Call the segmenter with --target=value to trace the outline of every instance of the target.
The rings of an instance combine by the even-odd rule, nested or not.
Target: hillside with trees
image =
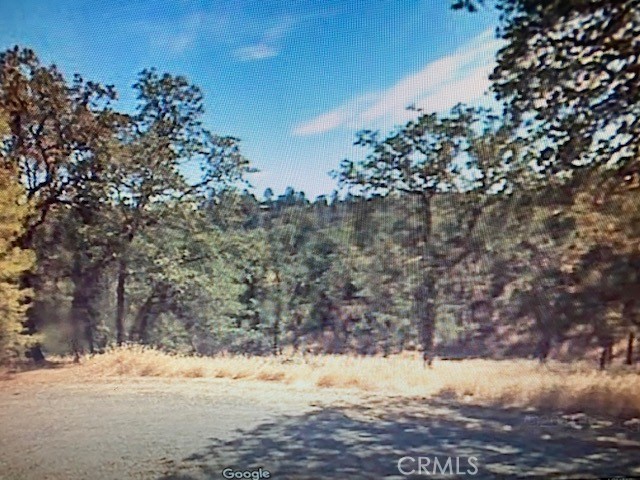
[[[109,346],[138,343],[168,351],[204,355],[222,354],[279,355],[284,351],[384,355],[417,349],[429,365],[434,357],[527,357],[575,360],[598,350],[601,368],[612,362],[634,364],[640,325],[640,78],[640,10],[636,1],[587,1],[541,2],[498,0],[502,15],[498,33],[508,43],[499,51],[491,87],[505,111],[458,105],[444,115],[412,109],[414,119],[388,132],[362,131],[355,140],[365,154],[364,160],[343,160],[332,173],[341,188],[313,200],[291,187],[279,195],[269,189],[257,197],[246,179],[253,169],[239,139],[210,132],[203,120],[205,100],[200,89],[182,76],[144,69],[133,87],[137,105],[130,111],[121,108],[114,87],[75,75],[67,79],[55,65],[45,65],[31,49],[14,46],[0,55],[0,109],[3,115],[0,179],[0,294],[3,311],[0,323],[0,359],[13,362],[20,355],[40,362],[50,354],[83,355],[104,352]],[[487,7],[483,1],[453,2],[453,8],[475,11]]]

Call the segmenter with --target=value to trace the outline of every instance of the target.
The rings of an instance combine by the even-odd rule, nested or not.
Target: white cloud
[[[266,59],[279,55],[289,35],[301,25],[331,14],[323,11],[313,12],[305,14],[283,13],[260,17],[244,4],[231,1],[227,6],[218,6],[214,9],[206,9],[200,8],[171,18],[132,23],[132,29],[143,34],[153,49],[159,49],[174,54],[182,54],[196,47],[198,43],[207,42],[226,48],[239,61],[250,61]]]
[[[419,71],[403,78],[386,90],[361,96],[323,114],[294,126],[292,133],[296,135],[309,135],[323,133],[339,127],[344,127],[356,129],[380,125],[389,126],[395,123],[404,122],[415,115],[405,109],[412,104],[427,111],[437,112],[446,110],[459,102],[471,102],[482,97],[490,85],[488,77],[495,64],[495,53],[501,45],[501,41],[494,38],[492,30],[487,30],[476,37],[464,47],[449,55],[429,63]]]
[[[198,12],[185,16],[171,25],[166,24],[162,22],[154,23],[136,22],[135,28],[147,35],[151,46],[155,49],[160,49],[173,54],[182,54],[188,49],[194,46],[198,37],[198,32],[202,27],[205,19],[202,14]]]
[[[442,112],[448,110],[458,103],[470,103],[481,98],[488,90],[490,85],[489,76],[493,69],[493,64],[480,66],[472,70],[459,79],[445,84],[440,87],[434,92],[422,97],[415,101],[414,106],[426,112]],[[405,109],[398,108],[393,111],[392,119],[396,122],[405,122],[415,117],[415,114]]]
[[[356,129],[361,125],[357,117],[356,112],[361,112],[371,107],[380,97],[380,92],[373,92],[361,95],[349,100],[339,107],[316,117],[308,121],[301,123],[294,127],[293,134],[300,136],[319,134],[332,130],[338,127],[343,126]]]
[[[291,16],[283,16],[272,26],[264,30],[258,41],[252,44],[242,46],[234,50],[234,55],[240,60],[245,61],[260,60],[275,57],[280,53],[282,41],[288,33],[294,29],[298,22],[298,20]]]
[[[165,46],[173,53],[182,53],[189,48],[195,43],[195,36],[189,33],[182,33],[172,37],[167,37],[163,42],[159,42],[159,46]]]
[[[274,57],[278,55],[279,51],[280,50],[272,46],[266,44],[260,43],[259,44],[247,46],[239,48],[234,51],[234,55],[239,59],[243,61],[260,60]]]
[[[322,133],[333,129],[343,124],[346,120],[344,112],[339,110],[334,110],[321,115],[309,121],[299,125],[295,128],[293,134],[302,136]]]

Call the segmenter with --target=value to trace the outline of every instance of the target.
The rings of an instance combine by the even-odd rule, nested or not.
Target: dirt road
[[[573,417],[463,405],[454,402],[367,396],[355,392],[305,389],[277,384],[222,380],[182,379],[87,379],[71,381],[38,380],[37,376],[0,382],[0,478],[27,480],[133,479],[166,480],[224,479],[223,470],[229,474],[262,468],[274,479],[512,478],[593,478],[618,475],[640,475],[640,428],[637,424]],[[476,458],[477,473],[472,476],[467,462],[470,457]],[[467,475],[455,475],[456,457],[465,465],[459,471]],[[418,461],[424,465],[429,458],[429,465],[417,476]],[[398,461],[407,456],[400,464],[407,477],[398,472]],[[432,468],[436,456],[441,470]],[[452,458],[452,467],[445,466],[448,457]]]

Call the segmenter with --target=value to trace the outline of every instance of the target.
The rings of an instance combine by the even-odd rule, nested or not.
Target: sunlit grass
[[[211,358],[168,354],[163,352],[138,346],[130,346],[111,350],[104,354],[84,359],[80,367],[84,373],[94,376],[111,376],[115,375],[181,378],[219,378],[282,382],[301,386],[325,388],[351,388],[388,395],[423,396],[446,395],[469,402],[526,408],[555,409],[624,417],[640,416],[640,376],[637,371],[601,372],[589,367],[577,365],[569,366],[557,364],[541,365],[531,360],[490,360],[436,361],[432,368],[424,368],[421,361],[414,356],[362,357],[332,355],[267,357],[221,356]]]

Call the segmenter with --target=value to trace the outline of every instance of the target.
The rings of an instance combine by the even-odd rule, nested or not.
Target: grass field
[[[475,404],[548,410],[574,411],[623,418],[640,417],[640,372],[633,368],[601,372],[591,365],[550,363],[542,365],[532,360],[486,360],[436,361],[432,368],[425,368],[420,360],[412,355],[400,355],[387,358],[342,356],[337,355],[262,357],[224,356],[210,358],[172,355],[155,350],[134,346],[112,349],[105,354],[84,358],[79,365],[67,365],[69,375],[162,377],[169,378],[219,378],[281,382],[286,384],[327,388],[348,388],[394,396],[423,397],[446,396],[462,401]],[[68,363],[69,359],[60,359],[61,363]]]

